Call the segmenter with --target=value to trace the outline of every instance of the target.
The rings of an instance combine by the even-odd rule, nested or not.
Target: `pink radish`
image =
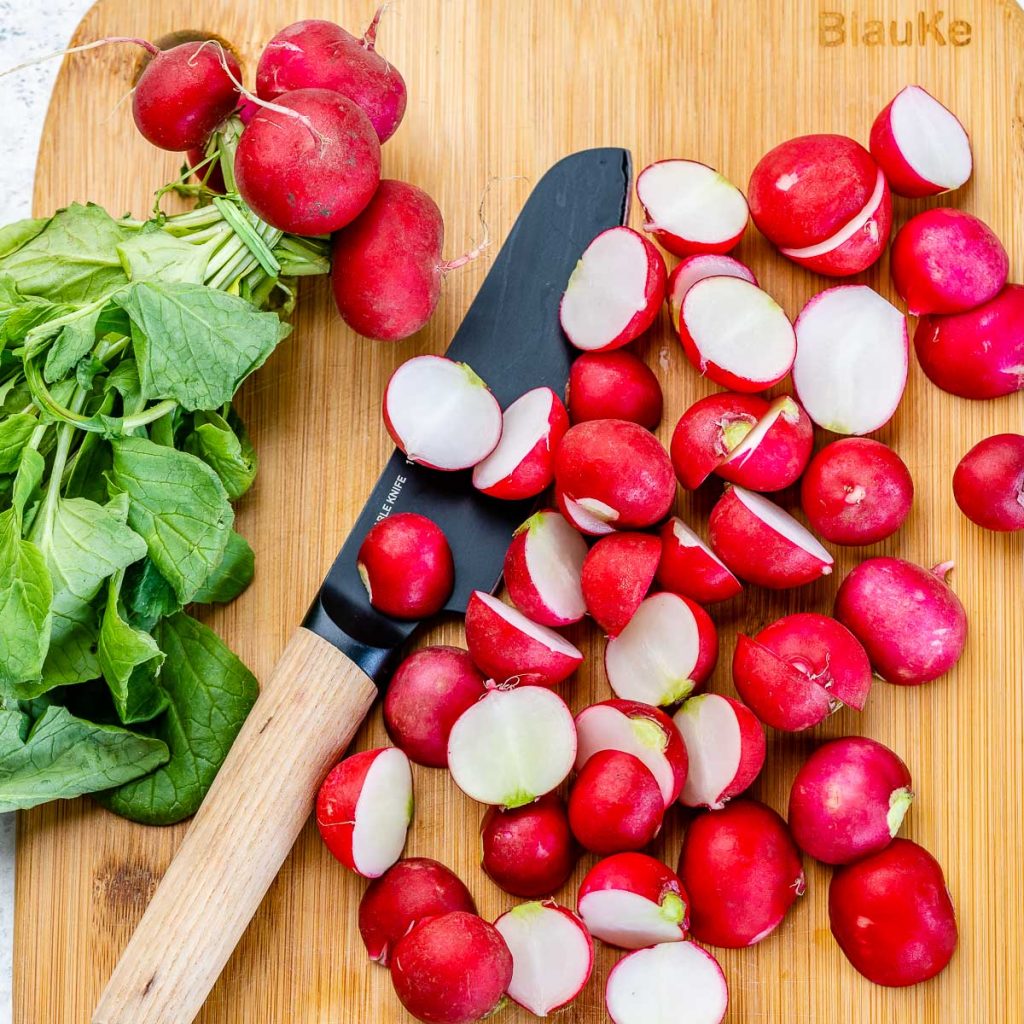
[[[679,942],[685,939],[688,926],[688,898],[677,875],[661,861],[641,853],[627,852],[613,855],[599,861],[587,873],[579,887],[578,910],[591,934],[607,944],[625,949],[637,949],[663,942]]]
[[[395,370],[387,384],[383,400],[383,416],[389,434],[410,461],[435,469],[453,471],[475,466],[493,452],[500,440],[503,420],[500,407],[487,386],[468,365],[437,356],[423,355],[408,359]]]
[[[675,428],[670,445],[671,460],[679,483],[687,489],[696,489],[716,469],[753,429],[769,410],[769,403],[760,396],[730,392],[711,394],[695,402],[681,416]]]
[[[779,382],[789,373],[796,355],[797,344],[793,326],[783,310],[770,295],[748,281],[732,276],[708,277],[695,283],[686,292],[680,311],[678,331],[687,358],[700,372],[719,385],[746,393],[761,391]]]
[[[803,510],[814,530],[830,542],[845,545],[871,544],[889,537],[901,527],[910,512],[914,493],[913,481],[905,464],[893,450],[876,440],[852,437],[831,442],[813,458],[804,475],[801,487],[801,502]]]
[[[612,689],[619,698],[640,701],[658,706],[668,706],[683,700],[706,681],[714,667],[718,654],[718,638],[713,622],[702,608],[685,597],[669,593],[657,593],[643,601],[625,629],[607,642],[604,665]]]
[[[405,844],[408,829],[412,819],[413,799],[412,775],[409,760],[403,752],[395,748],[382,748],[352,755],[337,764],[328,775],[320,788],[316,803],[316,821],[322,837],[331,853],[348,868],[367,878],[377,878],[398,861]]]
[[[967,638],[967,617],[961,602],[945,581],[945,576],[952,568],[952,563],[943,563],[930,571],[907,561],[887,557],[868,559],[852,570],[843,581],[835,599],[835,615],[862,643],[876,672],[888,682],[901,685],[916,685],[936,679],[951,669],[961,657]]]
[[[791,397],[783,395],[774,400],[756,425],[716,468],[715,473],[722,478],[751,490],[762,491],[782,490],[795,482],[804,471],[813,449],[813,427],[806,413]]]
[[[566,391],[566,401],[570,418],[574,424],[591,420],[606,419],[628,420],[652,431],[662,418],[663,396],[658,379],[650,368],[638,357],[631,352],[620,350],[600,353],[585,353],[576,358],[571,369]]]
[[[671,719],[657,708],[643,702],[614,699],[589,706],[576,716],[578,743],[576,767],[579,771],[592,756],[602,750],[617,750],[632,754],[645,764],[659,784],[666,809],[676,800],[687,778],[687,751]]]
[[[861,284],[833,287],[814,296],[804,307],[796,321],[797,354],[793,368],[793,380],[797,395],[811,419],[822,428],[843,434],[867,434],[885,425],[897,409],[906,385],[909,356],[908,334],[904,315],[872,289]]]
[[[508,689],[491,689],[485,697],[462,714],[453,728],[449,738],[448,755],[449,768],[455,782],[467,795],[481,803],[508,808],[524,806],[555,789],[570,774],[576,757],[577,741],[572,715],[564,701],[550,690],[533,685]]]
[[[498,683],[516,682],[541,686],[553,686],[563,681],[577,669],[584,659],[582,653],[559,634],[547,627],[533,622],[519,611],[486,592],[476,591],[471,597],[467,608],[465,624],[467,646],[476,665],[487,675]]]
[[[859,972],[875,984],[896,987],[918,984],[939,974],[951,960],[959,938],[954,908],[940,865],[925,849],[905,839],[896,839],[883,850],[835,872],[829,886],[829,916],[831,931],[848,959]]]
[[[511,999],[537,1017],[543,1018],[569,1004],[579,995],[591,976],[594,962],[593,940],[582,922],[569,910],[553,902],[532,902],[518,906],[502,915],[495,922],[495,927],[505,940],[513,959],[513,975],[507,991]]]
[[[485,694],[484,678],[475,667],[468,653],[462,649],[446,646],[430,646],[409,654],[392,676],[383,701],[383,715],[388,732],[395,744],[415,763],[432,767],[447,767],[447,749],[449,734],[459,716]]]
[[[691,934],[701,942],[736,949],[758,943],[776,929],[796,899],[805,892],[805,880],[800,855],[782,818],[772,809],[757,801],[747,799],[732,801],[724,809],[696,817],[688,827],[682,849],[678,873],[691,899]]]
[[[652,163],[642,171],[636,181],[637,195],[645,211],[647,222],[644,226],[668,251],[678,256],[702,253],[725,254],[738,244],[746,229],[749,213],[746,201],[739,189],[711,167],[693,160],[671,159]]]
[[[789,824],[795,841],[805,853],[827,864],[846,864],[884,849],[896,835],[913,800],[910,774],[905,764],[895,753],[876,741],[862,737],[847,737],[824,744],[813,753],[799,770],[792,785],[789,803]]]
[[[678,333],[680,312],[685,295],[692,285],[705,278],[722,276],[739,278],[756,286],[758,282],[752,271],[747,266],[731,256],[708,253],[702,253],[684,258],[672,271],[669,276],[666,289],[666,297],[673,326]]]
[[[634,340],[650,327],[656,317],[665,293],[666,271],[663,257],[654,246],[635,231],[627,227],[617,227],[602,232],[584,251],[568,282],[560,306],[561,327],[572,345],[588,353],[619,348]]]
[[[506,500],[519,500],[536,496],[550,485],[554,476],[554,452],[569,427],[567,412],[561,400],[550,388],[540,387],[527,392],[515,401],[504,411],[501,437],[494,451],[474,467],[472,478],[474,487],[490,496]]]
[[[969,178],[972,171],[972,156],[969,138],[962,124],[949,110],[920,86],[910,85],[901,90],[876,118],[870,133],[870,150],[896,194],[912,198],[925,197],[960,188]]]
[[[387,615],[403,619],[422,619],[438,613],[450,595],[454,584],[454,564],[450,548],[442,529],[426,517],[415,513],[395,513],[374,525],[363,540],[357,556],[357,569],[372,606]]]
[[[710,544],[716,555],[741,579],[771,589],[784,589],[810,583],[832,572],[833,558],[805,527],[781,508],[759,494],[732,485],[713,508],[710,519]]]
[[[590,550],[583,564],[581,579],[583,595],[589,613],[606,634],[614,637],[625,628],[651,587],[660,558],[661,544],[657,537],[640,533],[617,533],[600,539]]]
[[[987,529],[1001,531],[1024,530],[1024,434],[1003,433],[986,438],[973,447],[960,461],[953,476],[953,490],[956,501],[962,512],[974,523]]]
[[[696,533],[677,517],[673,517],[661,529],[662,550],[655,581],[663,588],[703,604],[728,600],[742,592],[742,584]]]
[[[581,582],[582,567],[588,552],[586,542],[561,514],[551,509],[535,513],[517,529],[505,558],[504,577],[510,598],[519,610],[536,623],[551,627],[567,625],[583,619],[586,609]]]
[[[729,697],[708,693],[689,698],[677,711],[673,719],[690,759],[690,768],[679,798],[683,806],[721,809],[726,802],[746,790],[759,775],[765,759],[766,745],[764,730],[756,715],[743,704]]]
[[[360,902],[358,920],[360,933],[371,960],[387,966],[391,952],[399,940],[423,920],[455,911],[476,914],[476,909],[472,896],[460,879],[444,865],[426,858],[408,858],[399,861],[368,886]]]

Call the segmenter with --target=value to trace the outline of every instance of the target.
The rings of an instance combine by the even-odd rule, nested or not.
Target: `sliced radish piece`
[[[615,527],[609,522],[592,513],[582,504],[566,496],[556,484],[554,494],[556,507],[576,529],[589,536],[603,536],[615,532]],[[609,510],[606,505],[603,514],[607,515]]]
[[[894,414],[905,389],[908,369],[909,343],[905,316],[869,286],[849,285],[828,289],[811,298],[795,321],[798,347],[792,377],[798,397],[812,420],[820,426],[836,433],[862,435],[883,427]]]
[[[813,447],[813,425],[804,410],[790,396],[781,396],[774,400],[757,424],[715,469],[717,476],[751,490],[772,491],[784,489],[799,479],[809,461]]]
[[[665,589],[680,594],[702,604],[728,600],[742,592],[742,584],[737,578],[692,529],[677,517],[673,517],[661,528],[662,552],[655,580]]]
[[[593,970],[594,953],[593,942],[583,923],[569,910],[553,902],[530,902],[519,906],[499,917],[493,925],[504,939],[512,955],[513,975],[507,991],[510,998],[536,1016],[542,1018],[572,1002],[584,988]]]
[[[384,393],[383,416],[389,434],[410,461],[435,469],[453,471],[472,467],[488,456],[498,444],[502,431],[501,408],[485,383],[466,365],[440,356],[424,355],[411,358],[397,368],[390,378]]]
[[[600,233],[583,253],[567,284],[560,306],[560,320],[563,331],[574,346],[584,351],[602,351],[621,347],[638,337],[650,326],[664,297],[666,274],[664,259],[654,246],[635,231],[627,227],[616,227]]]
[[[731,392],[713,394],[695,402],[681,416],[675,428],[670,445],[670,456],[677,479],[687,489],[696,489],[733,450],[737,447],[768,411],[769,403],[760,396]]]
[[[450,735],[448,753],[449,768],[456,784],[470,797],[482,803],[509,808],[523,806],[556,788],[570,774],[576,757],[577,741],[572,715],[564,701],[550,690],[533,685],[508,689],[493,689],[458,719]]]
[[[590,550],[583,564],[581,576],[582,590],[587,610],[601,628],[610,636],[616,636],[627,625],[651,587],[660,558],[661,544],[657,537],[640,533],[617,533],[600,539]]]
[[[701,253],[683,259],[670,273],[666,289],[666,297],[673,326],[678,332],[680,312],[686,292],[697,282],[709,277],[723,276],[740,278],[754,285],[759,283],[749,267],[731,256],[709,253]]]

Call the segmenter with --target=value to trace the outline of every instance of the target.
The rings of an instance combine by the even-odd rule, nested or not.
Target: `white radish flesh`
[[[752,271],[744,264],[732,257],[724,254],[703,253],[691,256],[681,261],[673,270],[669,276],[666,295],[673,325],[678,331],[680,311],[685,295],[694,284],[709,277],[733,277],[745,280],[754,285],[758,283]]]
[[[381,753],[374,761],[368,771],[356,805],[352,844],[353,859],[360,874],[370,878],[379,877],[398,860],[404,847],[410,822],[413,797],[412,778],[409,760],[403,752],[397,749],[389,749]]]

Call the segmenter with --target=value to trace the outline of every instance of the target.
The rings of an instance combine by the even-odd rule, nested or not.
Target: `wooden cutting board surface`
[[[1024,97],[1021,60],[1024,18],[1011,0],[861,0],[646,0],[401,0],[388,11],[379,34],[380,49],[406,76],[410,98],[405,123],[384,151],[385,174],[415,182],[435,195],[446,216],[451,256],[478,240],[477,206],[488,180],[487,216],[499,241],[544,168],[569,151],[597,145],[627,145],[638,169],[657,157],[682,156],[708,161],[742,186],[762,152],[794,134],[835,130],[865,141],[874,116],[905,83],[918,82],[942,97],[964,119],[975,143],[975,175],[953,201],[988,221],[1007,244],[1016,280],[1024,273]],[[755,590],[715,614],[723,644],[713,688],[730,693],[733,638],[794,610],[827,610],[843,574],[866,554],[896,554],[927,565],[955,559],[954,585],[970,614],[971,640],[956,671],[917,690],[877,683],[864,714],[843,711],[809,735],[770,735],[768,765],[752,793],[783,812],[796,767],[821,738],[861,732],[892,746],[911,766],[918,798],[903,829],[942,862],[960,919],[960,949],[940,979],[904,992],[873,987],[846,963],[827,930],[827,869],[808,861],[808,891],[775,934],[750,951],[718,951],[732,989],[729,1021],[812,1024],[1007,1024],[1024,1019],[1020,949],[1024,939],[1024,904],[1021,900],[1024,754],[1024,538],[984,533],[965,520],[952,501],[950,478],[960,455],[989,433],[1023,429],[1024,393],[985,404],[956,399],[933,388],[914,362],[900,413],[878,436],[907,459],[917,487],[914,511],[898,536],[869,550],[837,550],[836,574],[817,585],[780,595]],[[391,447],[379,416],[379,398],[389,373],[410,355],[443,350],[488,268],[486,258],[449,277],[438,315],[420,336],[395,346],[355,338],[336,318],[325,281],[303,287],[294,334],[244,389],[240,405],[263,461],[256,487],[240,504],[238,524],[257,552],[257,580],[241,600],[207,617],[262,678],[266,676],[349,528]],[[15,996],[17,1024],[82,1024],[185,830],[130,825],[83,799],[24,812],[19,823]],[[307,828],[199,1018],[206,1024],[368,1024],[407,1021],[383,970],[366,962],[354,921],[363,884],[330,858],[313,827]],[[126,103],[140,59],[130,47],[116,46],[67,58],[47,119],[35,195],[37,214],[79,199],[144,214],[154,189],[176,171],[178,158],[154,150],[136,135]],[[182,29],[221,35],[238,49],[251,82],[259,49],[278,28],[300,17],[331,17],[355,31],[370,19],[372,0],[168,3],[163,0],[101,0],[82,23],[77,42],[116,34],[159,39]],[[481,808],[462,796],[444,771],[416,769],[417,810],[406,853],[435,857],[457,869],[490,919],[513,904],[478,869]],[[665,389],[664,442],[685,406],[714,389],[689,366],[663,315],[641,347]],[[751,229],[738,252],[792,316],[826,282],[785,262]],[[596,628],[569,630],[587,654],[586,666],[566,690],[574,709],[609,696]],[[590,986],[561,1020],[577,1024],[604,1022],[603,980],[617,954],[603,948]],[[714,487],[679,499],[680,514],[702,529],[715,496]],[[655,852],[676,863],[683,818],[674,812]],[[378,710],[356,740],[358,749],[386,742]],[[859,279],[892,296],[886,260]],[[421,639],[460,642],[460,627],[452,621]],[[896,200],[897,225],[922,205]],[[881,19],[884,42],[851,41],[878,30],[868,19]],[[532,1018],[512,1008],[499,1018],[511,1024]],[[573,883],[559,897],[574,906]]]

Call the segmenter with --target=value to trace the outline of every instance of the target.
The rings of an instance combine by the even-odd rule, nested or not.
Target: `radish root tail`
[[[440,267],[442,274],[446,274],[475,260],[489,248],[492,242],[489,226],[485,214],[486,203],[491,189],[495,184],[515,180],[526,180],[525,176],[519,175],[513,175],[502,177],[493,177],[488,181],[482,194],[478,210],[478,218],[482,231],[481,240],[470,250],[454,259],[442,261]]]
[[[128,43],[142,47],[151,55],[157,55],[161,50],[154,44],[141,38],[116,36],[95,40],[91,42],[45,54],[7,69],[0,71],[0,78],[5,77],[49,61],[55,59],[109,45]]]
[[[385,0],[377,9],[370,24],[365,31],[361,40],[362,46],[369,51],[375,51],[376,37],[380,21],[383,15],[390,6],[390,0]]]

